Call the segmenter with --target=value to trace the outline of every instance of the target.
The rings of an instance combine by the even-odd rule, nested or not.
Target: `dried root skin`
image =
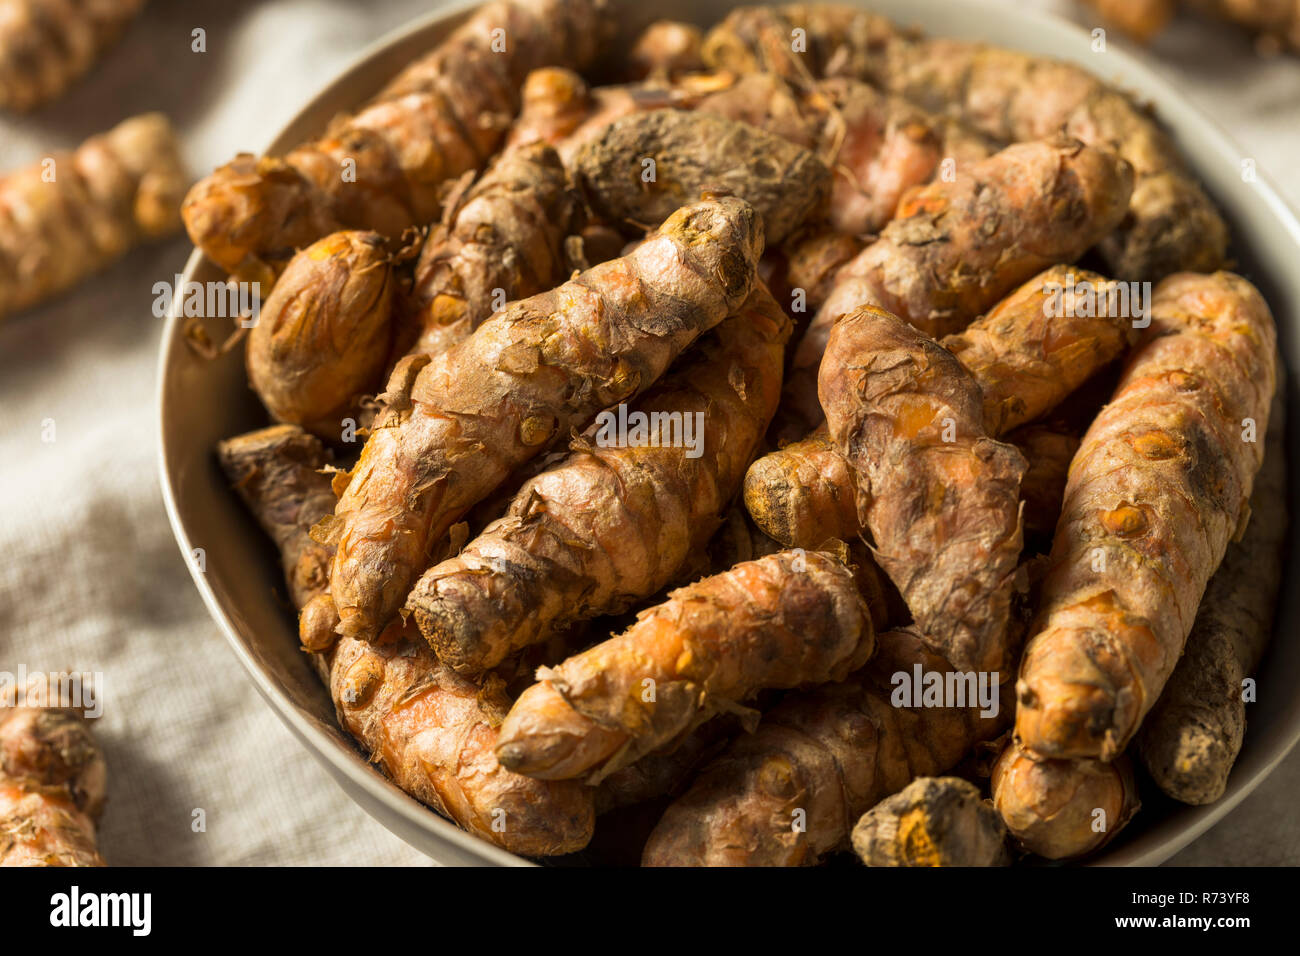
[[[557,154],[548,146],[536,144],[503,152],[427,239],[417,265],[412,293],[421,333],[412,353],[435,355],[466,337],[495,311],[494,302],[530,297],[553,287],[565,278],[564,239],[578,227],[579,206]]]
[[[330,586],[340,612],[342,633],[371,639],[404,604],[416,575],[427,567],[431,549],[461,517],[519,466],[574,430],[584,428],[597,412],[633,397],[654,382],[682,350],[737,309],[750,294],[763,241],[753,208],[741,200],[727,196],[686,206],[628,256],[595,267],[545,294],[512,303],[478,328],[473,335],[420,369],[408,394],[399,396],[369,437],[336,510],[337,551]]]
[[[807,219],[824,210],[830,187],[830,172],[811,152],[750,125],[709,113],[662,109],[636,113],[614,121],[576,152],[571,169],[594,212],[604,220],[641,229],[653,228],[706,189],[737,195],[750,203],[761,216],[767,245],[775,246]],[[646,162],[653,161],[653,179],[646,180]]]
[[[465,829],[511,851],[530,856],[558,855],[579,850],[589,842],[594,824],[594,806],[592,792],[577,782],[544,782],[510,772],[499,764],[494,754],[499,725],[510,706],[499,681],[491,678],[481,684],[461,677],[439,663],[412,626],[404,630],[397,622],[374,644],[341,637],[333,661],[330,689],[342,722],[401,789],[450,817]]]
[[[848,680],[789,695],[778,706],[764,715],[754,733],[741,736],[700,774],[689,790],[668,808],[646,845],[642,864],[652,866],[795,866],[816,864],[830,852],[848,847],[851,827],[870,808],[917,777],[942,774],[957,765],[976,742],[996,737],[1009,721],[1009,693],[1004,691],[998,717],[980,717],[978,708],[905,708],[892,705],[893,674],[919,665],[926,671],[948,672],[953,668],[929,649],[917,633],[909,630],[881,633],[875,660]]]
[[[26,706],[0,707],[0,866],[104,866],[95,844],[95,825],[104,804],[106,776],[105,763],[83,717],[74,710],[57,706]]]
[[[879,563],[899,589],[917,625],[955,667],[985,671],[998,670],[1006,663],[1010,598],[1022,540],[1018,490],[1027,463],[1017,450],[984,434],[981,389],[950,353],[896,316],[867,306],[840,320],[832,331],[818,383],[832,441],[858,476],[860,521],[871,533]]]
[[[996,811],[985,801],[977,787],[959,777],[924,777],[914,781],[898,793],[886,798],[861,817],[852,831],[852,844],[855,852],[866,865],[876,867],[984,867],[1007,866],[1011,861],[1006,842],[1007,831]]]
[[[392,626],[375,646],[332,634],[337,615],[325,583],[331,550],[311,537],[313,522],[330,515],[335,497],[328,476],[319,471],[328,458],[320,441],[295,426],[279,425],[220,443],[219,459],[241,497],[281,552],[295,605],[303,608],[299,635],[317,634],[320,639],[302,638],[329,689],[342,725],[401,789],[493,843],[522,854],[540,856],[576,851],[590,839],[594,816],[592,795],[574,784],[552,784],[512,774],[498,764],[493,754],[498,726],[509,707],[502,677],[491,673],[481,682],[470,682],[439,663],[412,627]]]
[[[1241,540],[1231,543],[1219,568],[1207,586],[1183,654],[1152,711],[1143,722],[1137,741],[1139,758],[1160,789],[1173,798],[1195,806],[1212,803],[1221,797],[1243,741],[1246,719],[1243,680],[1256,670],[1272,632],[1273,617],[1281,580],[1281,547],[1289,524],[1286,504],[1287,468],[1284,440],[1285,406],[1280,384],[1270,414],[1264,461],[1255,480],[1250,521]]]
[[[342,428],[341,417],[358,415],[360,397],[378,391],[391,349],[394,304],[397,287],[387,240],[375,232],[341,231],[325,237],[295,255],[262,308],[248,339],[246,362],[250,384],[276,420],[299,425],[328,440],[337,440]]]
[[[503,725],[497,756],[510,768],[547,779],[567,779],[585,774],[592,783],[683,736],[717,712],[736,709],[752,694],[764,688],[786,688],[843,678],[870,657],[875,645],[870,613],[859,594],[851,571],[837,557],[824,553],[781,552],[737,567],[671,593],[667,602],[643,612],[627,631],[538,674],[541,682],[522,694]]]
[[[1155,290],[1151,325],[1125,370],[1112,401],[1096,416],[1072,465],[1034,636],[1025,650],[1018,687],[1017,737],[1042,756],[1112,759],[1124,749],[1160,693],[1179,658],[1206,585],[1247,514],[1253,479],[1263,456],[1263,441],[1243,441],[1248,418],[1265,433],[1275,385],[1276,334],[1269,308],[1252,285],[1232,273],[1186,274],[1168,277]]]
[[[962,165],[985,158],[992,150],[991,144],[978,134],[945,117],[929,114],[902,98],[883,94],[856,80],[839,77],[809,86],[792,84],[771,73],[751,73],[738,78],[731,86],[703,99],[697,109],[753,125],[814,152],[830,167],[833,177],[828,218],[832,231],[850,236],[877,233],[892,217],[905,190],[932,180],[945,158]]]
[[[853,63],[856,51],[872,51],[896,36],[898,30],[885,18],[848,5],[828,3],[739,7],[706,33],[702,53],[707,66],[741,73],[770,72],[792,82],[803,82],[832,73],[836,75],[854,75],[842,64]],[[804,49],[796,51],[791,41],[793,29],[802,30],[806,43]]]
[[[107,132],[87,139],[73,153],[58,153],[44,161],[0,176],[0,319],[41,302],[65,290],[114,261],[139,242],[168,235],[180,228],[179,206],[187,182],[174,133],[164,115],[152,112],[126,120]]]
[[[336,119],[321,139],[300,146],[283,159],[240,156],[196,185],[184,202],[184,219],[191,238],[215,263],[240,278],[271,284],[293,251],[341,227],[371,229],[389,235],[438,217],[444,184],[469,170],[480,169],[499,145],[517,109],[520,85],[531,70],[547,65],[584,66],[595,59],[612,27],[612,18],[603,0],[511,0],[483,6],[434,51],[411,65],[358,113]],[[355,162],[355,176],[342,177],[344,159]],[[506,51],[494,47],[504,39]]]
[[[105,50],[114,43],[127,24],[137,16],[144,0],[8,0],[0,27],[0,109],[24,112],[54,100],[91,68]]]
[[[1107,763],[1090,759],[1046,759],[1013,742],[1007,746],[993,768],[992,787],[994,805],[1014,840],[1026,850],[1048,859],[1060,860],[1078,857],[1099,849],[1120,832],[1140,807],[1131,763],[1125,755]]]
[[[683,427],[677,428],[677,445],[601,447],[599,432],[578,439],[570,456],[523,484],[506,513],[456,555],[424,573],[405,603],[441,661],[473,677],[575,621],[623,611],[677,580],[692,556],[702,551],[715,531],[761,441],[779,398],[784,346],[790,335],[791,322],[765,290],[757,288],[740,312],[722,323],[635,404],[633,411],[690,423],[698,458],[685,445]]]

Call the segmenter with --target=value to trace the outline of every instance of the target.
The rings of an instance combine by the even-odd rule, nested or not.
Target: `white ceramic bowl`
[[[275,552],[227,487],[212,455],[216,441],[266,424],[266,415],[246,384],[241,348],[214,362],[197,358],[183,342],[180,320],[173,314],[167,320],[161,345],[159,403],[161,478],[166,509],[183,554],[204,548],[206,572],[189,562],[195,583],[214,618],[263,697],[352,798],[397,836],[443,863],[520,865],[524,860],[465,833],[388,783],[338,728],[326,693],[298,650],[293,617],[271,593],[284,588]],[[1148,99],[1232,224],[1237,268],[1260,286],[1276,315],[1288,366],[1300,369],[1295,332],[1300,323],[1300,223],[1263,176],[1250,184],[1241,180],[1241,151],[1165,82],[1132,57],[1113,49],[1101,58],[1090,52],[1089,37],[1078,27],[1033,11],[973,0],[879,0],[864,6],[937,35],[974,39],[1076,61]],[[1251,709],[1244,746],[1225,795],[1215,805],[1193,808],[1157,799],[1093,862],[1108,865],[1153,865],[1170,857],[1230,811],[1273,769],[1300,738],[1300,696],[1283,691],[1300,683],[1300,642],[1276,640],[1265,663],[1265,692]],[[319,132],[333,114],[359,106],[416,55],[432,47],[465,17],[465,4],[420,20],[374,45],[314,98],[267,146],[276,155]],[[653,17],[670,17],[708,25],[737,4],[726,0],[661,0],[650,10],[632,0],[611,0],[627,12],[627,36]],[[1297,575],[1289,571],[1276,629],[1279,636],[1297,632]],[[221,280],[225,276],[196,250],[186,265],[185,280]],[[1293,447],[1300,419],[1290,394],[1288,446]],[[1289,543],[1288,568],[1297,569],[1294,540]]]

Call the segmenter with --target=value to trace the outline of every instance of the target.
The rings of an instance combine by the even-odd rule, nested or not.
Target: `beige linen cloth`
[[[101,830],[103,856],[117,865],[377,864],[416,865],[429,862],[355,807],[261,701],[195,594],[163,513],[157,477],[154,392],[160,321],[151,314],[151,285],[180,271],[190,246],[181,239],[141,250],[55,302],[6,321],[0,335],[0,671],[85,670],[100,675],[104,714],[95,725],[110,766],[109,800]],[[438,5],[427,0],[155,0],[98,68],[67,97],[29,117],[0,116],[0,169],[30,162],[139,112],[161,108],[177,125],[193,172],[204,173],[240,149],[258,151],[306,100],[369,42]],[[1179,23],[1155,46],[1156,66],[1231,132],[1299,205],[1295,158],[1300,148],[1300,58],[1257,62],[1244,39]],[[1294,755],[1232,815],[1176,858],[1176,864],[1300,863],[1300,830],[1292,796],[1300,786],[1300,754]],[[192,30],[206,33],[206,53],[192,52]],[[1068,3],[1048,3],[1080,18]]]

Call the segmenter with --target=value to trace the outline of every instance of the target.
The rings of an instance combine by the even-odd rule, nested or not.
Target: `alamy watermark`
[[[979,706],[981,718],[994,718],[1000,713],[999,672],[925,671],[919,663],[914,665],[912,671],[897,671],[891,677],[891,683],[894,687],[890,697],[892,706],[899,708],[962,708]]]
[[[25,665],[20,664],[16,674],[8,671],[0,671],[0,708],[21,706],[32,707],[64,707],[80,710],[86,718],[102,717],[104,678],[100,672],[33,672],[29,674]]]
[[[698,459],[703,453],[704,413],[629,411],[625,404],[619,404],[616,411],[603,411],[594,419],[597,429],[594,440],[596,445],[603,448],[644,447],[678,447],[686,449],[685,458]]]
[[[1064,283],[1052,281],[1043,285],[1044,298],[1043,315],[1048,318],[1071,317],[1097,317],[1130,318],[1135,329],[1146,329],[1150,324],[1152,285],[1151,281],[1108,281],[1098,284],[1085,279],[1076,280],[1074,273],[1067,273]]]
[[[261,295],[259,282],[226,281],[211,281],[203,283],[191,280],[186,282],[181,274],[175,274],[172,283],[161,279],[152,286],[154,301],[152,311],[156,318],[166,318],[170,301],[177,300],[177,314],[189,318],[238,318],[242,327],[249,328],[256,326],[260,315]]]

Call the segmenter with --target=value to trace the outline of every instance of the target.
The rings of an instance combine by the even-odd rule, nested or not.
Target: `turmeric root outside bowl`
[[[275,551],[230,491],[213,458],[216,441],[266,425],[268,417],[247,385],[241,347],[213,361],[197,356],[185,342],[182,319],[173,307],[162,336],[159,383],[160,466],[164,501],[174,532],[204,602],[264,699],[352,798],[393,833],[440,862],[455,865],[518,865],[528,862],[464,832],[392,785],[337,726],[329,698],[298,647],[295,618],[282,599],[282,576]],[[1091,52],[1091,38],[1080,28],[1040,13],[979,0],[879,0],[863,6],[934,35],[976,40],[1073,61],[1148,100],[1232,225],[1235,266],[1263,291],[1279,324],[1282,353],[1292,373],[1288,378],[1288,446],[1293,446],[1300,421],[1294,398],[1300,359],[1300,272],[1300,223],[1265,178],[1242,182],[1242,151],[1166,82],[1123,51]],[[1300,642],[1280,639],[1300,628],[1300,565],[1295,538],[1288,542],[1288,567],[1272,645],[1263,664],[1260,700],[1251,706],[1244,745],[1224,796],[1212,806],[1189,807],[1152,799],[1124,833],[1088,862],[1101,865],[1156,865],[1172,856],[1223,817],[1265,778],[1300,738],[1300,696],[1282,690],[1300,683]],[[335,113],[358,107],[413,58],[434,46],[465,17],[466,4],[414,23],[376,44],[302,109],[295,119],[268,142],[267,152],[278,155],[320,132]],[[631,37],[652,18],[673,18],[708,25],[721,19],[735,4],[726,0],[661,0],[651,11],[632,0],[610,0],[626,13],[625,35]],[[225,275],[196,250],[184,269],[185,281],[222,281]],[[203,318],[210,335],[218,342],[229,332],[230,319]],[[202,548],[202,565],[191,556]]]

